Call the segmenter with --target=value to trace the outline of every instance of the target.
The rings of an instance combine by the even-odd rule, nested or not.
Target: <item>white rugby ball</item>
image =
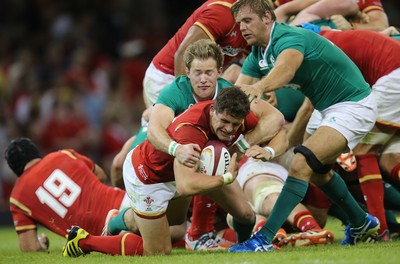
[[[231,157],[226,145],[220,141],[214,140],[210,140],[203,149],[201,153],[198,171],[205,174],[212,176],[217,175],[221,175],[225,173],[226,169],[230,162]]]

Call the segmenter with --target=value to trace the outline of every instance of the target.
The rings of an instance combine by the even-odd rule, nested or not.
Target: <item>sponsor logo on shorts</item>
[[[138,169],[139,173],[141,176],[143,180],[147,180],[149,178],[146,172],[145,172],[143,164],[139,164]]]

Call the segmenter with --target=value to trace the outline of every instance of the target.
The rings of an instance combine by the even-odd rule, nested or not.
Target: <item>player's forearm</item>
[[[174,75],[177,77],[186,74],[185,65],[184,66],[183,56],[183,52],[178,49],[174,57]]]
[[[257,83],[253,85],[259,90],[264,92],[265,93],[269,92],[274,91],[286,85],[293,79],[295,72],[291,71],[291,69],[286,67],[285,65],[281,65],[279,66],[275,66],[269,73],[266,77],[262,79]]]
[[[280,130],[284,124],[284,118],[282,114],[275,108],[272,105],[268,104],[270,111],[267,111],[267,115],[259,117],[259,121],[254,129],[246,134],[245,137],[246,141],[251,145],[259,144],[271,140]]]
[[[285,153],[288,148],[289,144],[289,142],[287,138],[287,132],[285,128],[281,128],[279,132],[274,136],[268,144],[268,146],[272,148],[275,152],[275,157],[282,155],[284,153]]]
[[[174,164],[175,179],[177,192],[182,196],[191,196],[201,194],[205,192],[213,190],[224,185],[224,180],[221,175],[217,176],[209,176],[205,174],[196,172],[195,173],[194,169],[189,169],[183,166],[183,165],[176,161]]]
[[[156,149],[161,151],[165,153],[168,153],[168,149],[170,144],[173,140],[169,135],[166,129],[160,124],[150,124],[149,122],[148,135],[148,139],[149,141]]]

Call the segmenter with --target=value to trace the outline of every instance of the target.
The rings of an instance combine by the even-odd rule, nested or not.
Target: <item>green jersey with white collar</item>
[[[281,52],[287,49],[295,49],[301,52],[304,57],[303,61],[291,81],[285,87],[289,87],[300,90],[303,94],[309,98],[313,105],[318,110],[322,110],[334,104],[347,101],[358,101],[366,97],[370,94],[371,90],[356,65],[347,56],[347,55],[331,42],[315,33],[305,29],[278,23],[274,23],[271,32],[270,42],[265,49],[254,45],[251,52],[244,62],[242,70],[242,74],[256,78],[261,78],[269,73],[274,66],[276,59]]]

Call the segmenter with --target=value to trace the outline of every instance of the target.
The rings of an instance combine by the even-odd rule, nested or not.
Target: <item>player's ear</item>
[[[185,69],[186,69],[186,75],[189,77],[190,70],[187,66]]]

